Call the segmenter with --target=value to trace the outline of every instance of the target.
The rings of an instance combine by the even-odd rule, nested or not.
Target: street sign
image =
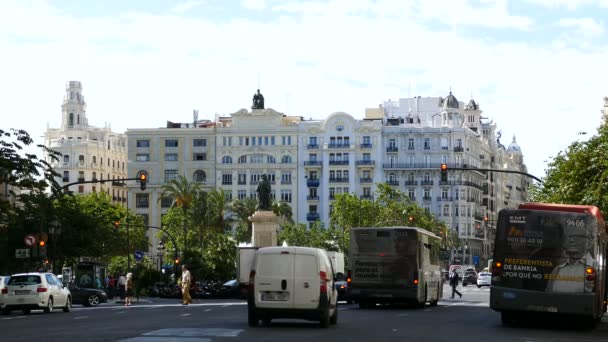
[[[144,255],[143,251],[139,250],[136,250],[134,253],[135,260],[137,261],[141,261],[143,259]]]
[[[473,256],[473,264],[477,266],[479,266],[479,261],[480,263],[479,256],[475,255],[474,255]]]
[[[16,249],[15,252],[15,257],[18,258],[29,258],[30,256],[30,250],[28,249]]]
[[[30,247],[34,246],[36,244],[37,240],[35,236],[31,234],[27,234],[24,238],[24,240],[25,246]]]

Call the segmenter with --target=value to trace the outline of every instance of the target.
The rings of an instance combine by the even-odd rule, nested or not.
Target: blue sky
[[[201,118],[213,118],[216,113],[229,114],[250,106],[251,97],[260,82],[267,106],[290,115],[321,119],[338,110],[362,119],[366,108],[376,107],[385,100],[413,96],[446,96],[450,88],[459,100],[467,102],[472,97],[480,103],[486,117],[493,119],[503,133],[502,143],[508,144],[515,135],[532,174],[542,178],[548,160],[581,136],[579,132],[594,134],[600,123],[603,97],[608,95],[608,39],[606,23],[608,16],[608,0],[462,0],[432,1],[428,0],[242,1],[180,1],[158,0],[122,1],[0,1],[0,93],[3,99],[2,128],[25,128],[40,144],[46,127],[59,127],[61,116],[60,108],[66,81],[79,79],[83,84],[89,123],[98,127],[109,123],[115,131],[164,126],[167,121],[190,122],[193,109],[199,109]]]

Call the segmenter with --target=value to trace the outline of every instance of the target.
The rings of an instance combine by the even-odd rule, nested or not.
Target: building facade
[[[78,81],[69,81],[66,85],[62,108],[61,128],[47,128],[44,138],[44,145],[48,148],[61,153],[60,161],[53,161],[47,154],[45,158],[61,176],[56,180],[59,184],[64,186],[70,183],[81,181],[110,180],[104,183],[91,183],[71,185],[68,190],[78,194],[84,194],[103,191],[109,194],[115,203],[127,204],[126,191],[124,187],[113,184],[111,180],[117,180],[127,177],[127,142],[125,134],[113,132],[109,126],[101,128],[89,126],[86,111],[86,104],[82,91],[82,84]]]

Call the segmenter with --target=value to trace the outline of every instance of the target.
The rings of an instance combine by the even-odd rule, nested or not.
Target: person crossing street
[[[183,305],[187,305],[192,303],[192,300],[190,294],[190,290],[192,278],[190,271],[188,270],[186,265],[182,265],[182,280],[181,278],[182,295]]]

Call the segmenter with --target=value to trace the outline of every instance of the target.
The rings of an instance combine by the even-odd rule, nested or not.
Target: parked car
[[[467,286],[469,284],[476,284],[477,282],[477,272],[473,269],[470,268],[465,271],[463,276],[462,283],[463,286]]]
[[[0,309],[2,309],[4,307],[5,303],[5,298],[7,295],[8,289],[7,291],[6,284],[7,284],[10,277],[8,276],[0,276]]]
[[[492,274],[489,272],[481,272],[478,274],[477,283],[478,288],[481,288],[481,286],[491,286],[491,280]]]
[[[239,283],[237,279],[233,279],[226,282],[222,284],[222,290],[219,295],[220,298],[241,298],[240,288],[239,287]]]
[[[108,299],[106,292],[100,289],[88,288],[79,287],[75,285],[71,285],[69,289],[72,295],[72,300],[74,304],[81,304],[85,306],[90,306],[95,307],[102,303],[106,303]]]
[[[9,280],[6,287],[1,291],[6,295],[5,304],[2,310],[3,314],[8,315],[13,310],[22,310],[24,314],[28,314],[33,310],[42,309],[46,313],[50,313],[57,307],[61,307],[64,312],[70,312],[72,305],[72,298],[70,290],[62,284],[60,280],[52,273],[46,273],[35,272],[31,273],[24,273],[12,275]]]

